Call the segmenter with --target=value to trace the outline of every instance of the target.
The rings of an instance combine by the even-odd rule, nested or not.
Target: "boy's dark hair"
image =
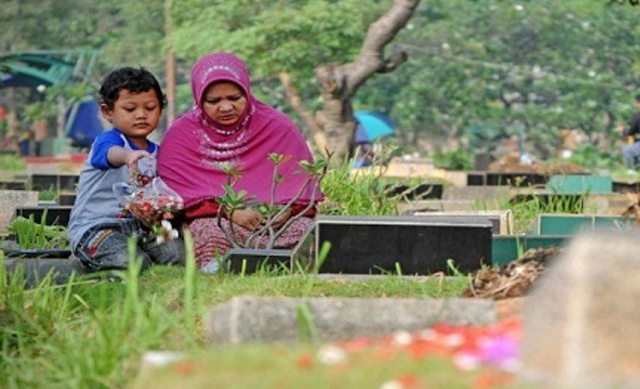
[[[106,76],[99,91],[101,104],[105,104],[108,108],[113,109],[115,102],[118,98],[121,90],[127,90],[131,93],[135,94],[145,92],[150,90],[154,90],[160,103],[162,110],[166,105],[166,99],[158,82],[154,75],[143,67],[138,68],[128,67],[122,67],[113,71]]]
[[[635,98],[636,102],[640,102],[640,93],[636,95]]]

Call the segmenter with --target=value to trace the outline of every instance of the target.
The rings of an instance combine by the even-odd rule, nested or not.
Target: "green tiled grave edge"
[[[572,237],[567,235],[547,236],[524,236],[502,235],[494,235],[492,239],[492,266],[497,267],[502,266],[517,259],[529,249],[546,248],[554,246],[561,246],[567,240]]]
[[[608,194],[613,192],[613,185],[612,178],[608,176],[586,175],[553,175],[546,184],[546,190],[550,192],[565,194]]]
[[[536,219],[529,228],[527,233],[531,235],[573,235],[578,233],[595,229],[622,230],[636,224],[635,220],[618,216],[554,214],[542,214]]]

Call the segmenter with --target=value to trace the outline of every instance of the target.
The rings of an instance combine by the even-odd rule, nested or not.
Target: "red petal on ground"
[[[197,369],[196,368],[195,364],[188,362],[180,362],[182,363],[177,363],[174,367],[174,368],[178,373],[185,374],[189,374],[195,371]]]
[[[405,389],[418,388],[419,382],[419,380],[414,375],[408,374],[404,374],[394,380],[399,383],[403,389]]]
[[[309,369],[313,368],[314,364],[314,359],[312,355],[310,354],[303,354],[299,356],[297,360],[297,364],[298,368],[303,369]]]
[[[499,372],[492,371],[488,372],[484,372],[473,381],[472,387],[475,389],[482,389],[501,388],[513,385],[515,381],[512,375],[504,372]]]

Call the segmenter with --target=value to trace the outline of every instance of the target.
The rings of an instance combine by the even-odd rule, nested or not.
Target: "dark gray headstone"
[[[31,174],[29,177],[29,184],[31,189],[39,191],[54,189],[55,190],[75,190],[79,180],[79,175],[75,174],[49,174],[41,173],[39,174]]]
[[[319,273],[373,274],[392,273],[396,274],[399,270],[404,274],[427,274],[450,271],[447,261],[452,260],[455,267],[462,272],[471,272],[491,263],[492,241],[492,223],[488,220],[458,218],[433,220],[417,216],[382,216],[378,217],[352,216],[319,216],[316,222],[316,253],[327,241],[331,246],[326,259],[318,258],[321,263]]]
[[[27,287],[34,287],[41,283],[47,276],[51,277],[54,284],[63,284],[69,281],[73,273],[77,276],[88,274],[87,270],[76,257],[69,258],[7,258],[3,261],[7,277],[19,276],[24,278]]]
[[[67,226],[69,222],[72,206],[56,206],[46,205],[48,206],[24,207],[16,207],[16,211],[15,216],[21,216],[29,219],[32,214],[35,222],[40,223],[46,210],[46,214],[45,225],[52,225]]]
[[[60,193],[57,198],[57,201],[58,205],[63,206],[73,206],[75,203],[76,198],[76,194],[74,193]]]
[[[411,200],[426,199],[441,199],[443,194],[443,185],[434,183],[423,183],[415,185],[396,184],[385,187],[385,192],[389,195]]]
[[[486,185],[506,185],[514,187],[527,187],[545,185],[549,179],[549,176],[544,174],[528,172],[486,172]]]
[[[225,258],[226,270],[232,273],[250,274],[260,270],[269,271],[275,271],[292,270],[293,263],[292,260],[293,251],[280,249],[257,249],[233,248],[227,251]]]

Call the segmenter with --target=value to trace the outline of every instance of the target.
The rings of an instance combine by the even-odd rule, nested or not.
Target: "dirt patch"
[[[566,162],[540,163],[527,164],[522,162],[518,156],[510,155],[502,158],[490,164],[487,171],[496,172],[505,172],[509,173],[513,172],[520,173],[534,173],[546,175],[575,174],[585,174],[586,172],[582,166]]]
[[[529,249],[523,256],[499,268],[483,268],[472,274],[469,287],[463,291],[462,296],[467,297],[487,298],[499,300],[524,296],[538,277],[544,273],[549,261],[556,257],[563,250],[555,246],[547,248]]]

